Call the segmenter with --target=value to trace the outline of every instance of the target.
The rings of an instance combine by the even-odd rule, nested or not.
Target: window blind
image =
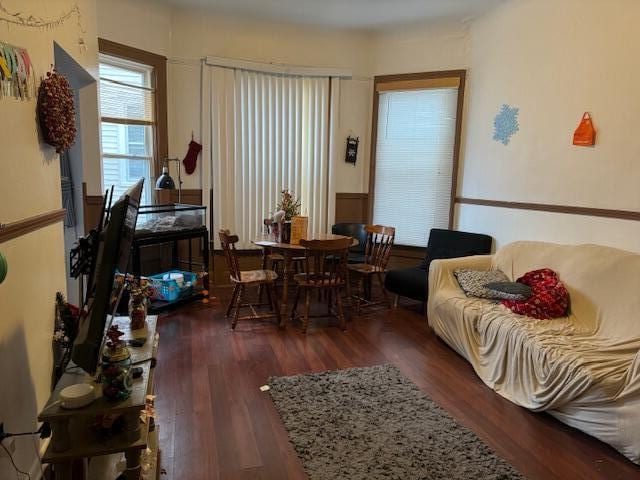
[[[154,154],[153,150],[154,128],[154,111],[155,93],[151,83],[153,67],[101,54],[99,69],[100,75],[99,92],[101,123],[102,170],[103,188],[107,190],[114,185],[114,196],[119,196],[142,177],[146,178],[143,192],[143,203],[151,203],[151,173]]]
[[[239,248],[257,248],[250,242],[263,232],[263,220],[274,213],[283,189],[290,189],[301,201],[301,214],[309,216],[309,234],[325,233],[328,215],[328,188],[329,78],[281,75],[209,66],[211,70],[210,91],[211,99],[206,108],[211,141],[210,181],[213,191],[213,231],[223,228],[229,229],[240,237]]]
[[[135,67],[127,65],[120,66],[108,63],[103,56],[103,60],[100,65],[100,102],[101,116],[114,122],[123,123],[144,124],[151,125],[154,120],[154,90],[150,85],[151,67],[140,66]],[[114,59],[110,61],[118,61]]]
[[[458,89],[453,87],[398,91],[382,91],[379,95],[377,137],[376,145],[373,222],[379,224],[396,227],[396,244],[412,246],[426,246],[430,228],[448,228],[449,221],[456,124],[457,101]]]

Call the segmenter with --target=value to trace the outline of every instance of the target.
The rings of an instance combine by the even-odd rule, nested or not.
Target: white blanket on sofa
[[[640,255],[607,247],[591,245],[568,246],[534,242],[517,242],[506,246],[494,255],[432,261],[429,277],[428,320],[435,332],[470,362],[483,381],[498,393],[515,403],[535,411],[547,411],[561,420],[612,445],[636,463],[640,462]],[[528,271],[545,267],[555,270],[568,288],[571,299],[571,314],[567,317],[551,320],[536,320],[515,314],[501,305],[465,296],[453,274],[455,268],[500,269],[514,280]]]

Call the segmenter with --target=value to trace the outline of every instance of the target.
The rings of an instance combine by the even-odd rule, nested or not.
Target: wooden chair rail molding
[[[0,224],[0,244],[55,223],[62,221],[67,211],[63,208],[40,214],[17,221],[5,224]]]
[[[640,212],[634,211],[606,209],[560,205],[533,203],[517,202],[482,199],[478,199],[462,197],[456,197],[456,203],[463,204],[486,206],[492,207],[514,209],[538,211],[567,214],[611,218],[627,220],[640,221]]]

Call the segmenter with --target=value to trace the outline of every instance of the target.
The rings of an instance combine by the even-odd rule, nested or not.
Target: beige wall
[[[134,47],[168,57],[171,52],[171,9],[157,1],[149,0],[97,0],[98,33],[100,37],[127,44]]]
[[[0,400],[0,418],[8,431],[27,431],[37,428],[36,416],[49,395],[52,365],[51,343],[54,321],[53,309],[56,291],[65,291],[65,275],[63,226],[59,223],[0,245],[0,250],[8,259],[9,273],[5,282],[0,285],[0,381],[2,385]],[[36,102],[1,98],[0,130],[2,186],[0,190],[0,222],[5,223],[61,208],[59,160],[53,148],[40,143],[35,116]],[[97,53],[95,2],[90,0],[5,0],[2,5],[9,10],[29,13],[42,18],[54,18],[77,4],[81,8],[83,34],[75,17],[48,31],[1,24],[3,41],[27,48],[34,65],[38,82],[54,61],[54,41],[59,44],[82,65],[90,71],[95,71]],[[36,478],[35,442],[32,438],[16,439],[16,460],[19,466],[32,472],[32,478]],[[14,478],[15,474],[4,457],[0,456],[0,478]],[[96,137],[82,144],[89,158],[92,144],[93,156],[86,162],[97,161]],[[82,53],[78,44],[79,37],[84,38],[88,49]],[[97,115],[92,121],[97,125]]]
[[[368,76],[371,59],[368,34],[341,30],[259,21],[195,10],[170,9],[147,1],[98,0],[99,35],[108,39],[168,56],[168,104],[169,156],[183,158],[193,131],[196,139],[200,138],[200,107],[201,59],[208,55],[296,65],[346,68],[352,70],[355,78],[341,81],[340,118],[340,131],[345,141],[348,134],[361,137],[361,145],[358,164],[354,167],[339,159],[335,167],[336,189],[340,192],[362,192],[368,189],[368,179],[370,116],[370,83]],[[184,177],[184,188],[201,188],[201,161],[193,175]],[[135,28],[129,28],[123,19],[144,18],[145,22],[136,22]]]
[[[471,54],[463,166],[459,193],[468,197],[640,211],[640,136],[633,133],[633,121],[640,109],[638,53],[640,4],[633,0],[593,0],[586,2],[582,0],[522,0],[508,3],[475,22],[471,29]],[[468,206],[460,206],[458,220],[459,228],[492,234],[500,244],[522,238],[574,243],[600,243],[640,251],[640,222]],[[492,139],[493,119],[503,102],[519,107],[520,130],[506,147]],[[572,134],[585,110],[592,113],[598,133],[597,145],[593,148],[572,146]]]
[[[374,35],[372,45],[373,50],[372,73],[378,75],[424,72],[457,69],[463,69],[468,66],[470,49],[469,40],[469,27],[467,22],[450,22],[446,23],[428,23],[383,31]]]
[[[458,193],[465,196],[500,200],[562,204],[601,208],[640,210],[640,194],[638,189],[640,137],[632,135],[631,125],[640,106],[635,63],[639,40],[636,26],[640,5],[633,0],[605,1],[512,0],[478,18],[460,22],[429,23],[369,33],[275,24],[188,10],[171,10],[142,2],[98,0],[100,12],[108,5],[111,13],[100,19],[100,33],[114,39],[170,56],[169,142],[171,156],[183,156],[192,131],[198,136],[200,126],[199,59],[207,54],[269,62],[352,68],[355,78],[341,83],[341,136],[359,135],[362,142],[358,166],[354,168],[341,162],[336,167],[337,192],[364,192],[368,190],[371,95],[371,77],[376,75],[467,68],[468,74]],[[640,224],[634,222],[460,205],[456,210],[456,227],[492,234],[500,245],[523,237],[570,243],[596,242],[640,251]],[[520,131],[506,147],[492,140],[493,117],[504,102],[520,108]],[[572,147],[570,138],[584,110],[592,111],[598,132],[598,145],[594,148]],[[147,11],[143,29],[121,29],[117,19]],[[200,187],[199,171],[186,179],[186,187]],[[153,37],[161,30],[165,33],[161,39]]]
[[[470,22],[433,25],[399,29],[375,35],[373,64],[373,74],[403,73],[458,68],[468,69],[458,194],[466,197],[640,211],[640,161],[640,138],[632,133],[632,122],[640,108],[640,96],[637,88],[638,68],[634,59],[638,56],[640,4],[632,0],[564,0],[513,0]],[[601,243],[640,252],[640,222],[466,205],[456,207],[456,228],[490,234],[495,238],[497,247],[518,239],[533,239],[570,243]],[[492,139],[494,118],[503,102],[520,108],[520,130],[506,147]],[[573,133],[584,111],[592,112],[598,133],[598,142],[595,148],[574,147],[571,143]]]

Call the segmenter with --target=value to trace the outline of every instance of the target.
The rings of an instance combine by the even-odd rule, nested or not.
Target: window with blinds
[[[118,197],[141,177],[145,178],[142,200],[145,204],[151,204],[151,179],[154,156],[155,117],[154,110],[155,94],[152,84],[153,67],[107,55],[101,54],[99,67],[100,81],[99,99],[100,103],[101,128],[102,169],[103,188],[106,190],[114,186],[114,198]]]
[[[396,227],[396,244],[423,247],[427,245],[430,228],[448,228],[450,212],[454,164],[454,153],[457,123],[456,119],[459,85],[438,81],[428,88],[423,88],[410,82],[398,82],[398,87],[409,89],[378,88],[378,119],[375,156],[373,223]]]
[[[211,206],[214,220],[213,231],[223,228],[229,229],[240,237],[238,248],[248,249],[256,248],[251,241],[263,233],[263,219],[273,216],[283,189],[291,190],[301,202],[301,213],[309,217],[309,232],[312,236],[326,232],[328,218],[329,132],[330,79],[326,77],[309,77],[274,74],[210,66],[210,90],[213,96],[210,105],[205,106],[211,120],[210,129],[212,147],[210,179],[214,197]]]

